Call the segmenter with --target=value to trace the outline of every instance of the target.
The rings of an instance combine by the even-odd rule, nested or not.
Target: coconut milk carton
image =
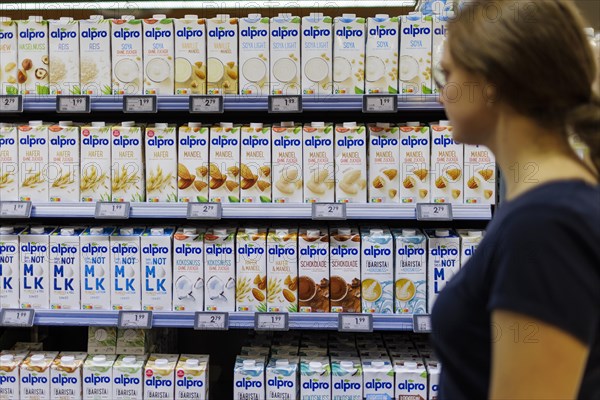
[[[331,312],[361,312],[361,237],[357,228],[341,227],[331,229],[330,234],[330,300]]]
[[[72,309],[77,310],[81,309],[80,260],[81,255],[80,250],[80,236],[85,228],[73,227],[63,227],[53,232],[50,237],[50,277],[51,281],[50,304],[50,309]]]
[[[209,173],[210,177],[209,188],[209,196],[211,202],[231,203],[240,203],[240,197],[239,177],[240,167],[240,136],[241,126],[231,123],[221,122],[219,126],[213,126],[210,130],[210,161]]]
[[[115,227],[90,227],[85,230],[80,237],[81,257],[80,263],[81,267],[81,308],[85,310],[107,310],[111,309],[111,297],[113,277],[111,270],[111,257],[110,236],[114,233]]]
[[[466,204],[495,204],[496,192],[496,167],[495,158],[492,152],[486,147],[477,145],[464,145],[464,171],[465,175],[464,184],[464,199]]]
[[[394,391],[394,370],[389,358],[386,356],[376,358],[362,357],[363,378],[364,388],[364,399],[371,400],[391,400],[395,398]]]
[[[302,357],[300,361],[300,400],[331,400],[331,368],[328,357]]]
[[[19,196],[21,201],[31,201],[48,202],[48,182],[49,174],[48,167],[49,145],[48,126],[41,121],[31,121],[26,125],[18,126],[19,144],[18,148],[19,160]]]
[[[50,93],[49,86],[49,57],[48,34],[48,21],[43,20],[42,16],[29,16],[28,20],[22,20],[17,23],[19,36],[18,43],[18,62],[16,75],[19,86],[19,93],[25,95],[42,95]]]
[[[204,311],[204,253],[204,230],[196,227],[180,227],[174,235],[173,272],[173,311]]]
[[[267,308],[266,295],[267,271],[267,250],[266,245],[267,237],[267,233],[266,229],[260,228],[239,228],[237,233],[236,242],[236,251],[237,255],[236,260],[236,311],[262,312],[266,312]]]
[[[51,202],[78,202],[80,197],[80,131],[79,126],[74,125],[69,121],[62,121],[57,125],[49,126],[49,166],[48,170],[49,186],[49,197]]]
[[[369,152],[369,202],[374,203],[399,203],[400,176],[398,172],[400,157],[400,141],[399,128],[393,125],[386,123],[368,124],[370,145]]]
[[[112,400],[142,400],[144,388],[144,367],[147,356],[140,356],[121,355],[117,359],[113,366],[113,385]]]
[[[359,358],[355,357],[332,357],[331,361],[332,367],[332,400],[363,400],[363,372],[361,363]]]
[[[124,121],[119,125],[112,126],[112,139],[111,143],[112,163],[112,201],[123,202],[143,202],[145,199],[144,160],[143,137],[143,128],[132,121]]]
[[[440,121],[439,125],[431,125],[432,133],[431,166],[432,173],[431,184],[431,200],[436,203],[444,203],[463,204],[463,158],[464,150],[463,145],[454,141],[452,137],[452,128],[449,124],[449,121]]]
[[[197,17],[199,15],[186,15],[181,19],[174,19],[175,39],[175,94],[181,95],[202,94],[206,94],[206,26],[205,19]]]
[[[113,377],[112,372],[113,366],[116,359],[116,355],[89,355],[83,366],[83,400],[112,400],[113,391],[112,384]]]
[[[335,176],[334,153],[334,142],[333,125],[320,122],[312,122],[310,125],[306,124],[303,129],[303,151],[304,159],[303,163],[304,179],[304,203],[325,202],[334,202],[335,198]]]
[[[483,239],[484,232],[479,230],[469,230],[464,229],[456,231],[460,237],[461,245],[461,269],[473,255]]]
[[[345,14],[334,19],[333,82],[333,93],[347,95],[360,95],[365,93],[365,44],[366,46],[365,18],[357,18],[355,14]]]
[[[106,122],[93,122],[89,125],[81,126],[80,156],[80,202],[86,202],[107,201],[111,201],[111,171],[112,167],[111,158],[111,126],[106,126]]]
[[[20,244],[20,270],[21,274],[20,285],[20,308],[48,309],[50,304],[50,285],[49,260],[50,235],[53,233],[55,228],[43,226],[35,226],[22,231],[19,238]]]
[[[165,123],[157,123],[147,127],[145,136],[146,178],[146,198],[148,202],[177,202],[177,158],[178,154],[177,143],[177,131],[174,125],[170,126]]]
[[[235,400],[260,400],[264,399],[266,395],[265,378],[265,358],[261,356],[237,356],[234,368],[234,386],[233,391]]]
[[[321,13],[310,13],[310,15],[302,18],[302,93],[306,95],[328,95],[332,94],[333,81],[332,82],[333,70],[333,45],[332,18]]]
[[[238,95],[238,18],[232,18],[227,14],[219,14],[212,18],[206,20],[207,32],[207,86],[208,94],[223,95]]]
[[[299,394],[299,374],[298,367],[299,359],[296,357],[285,357],[277,356],[270,359],[266,369],[266,398],[273,399],[297,399]]]
[[[431,160],[430,149],[430,130],[429,126],[424,126],[417,122],[409,122],[404,126],[400,126],[400,169],[401,173],[400,198],[401,203],[406,204],[415,204],[421,202],[426,203],[430,201],[430,164]]]
[[[18,131],[16,126],[11,124],[0,123],[0,198],[4,201],[19,201],[19,161],[18,150],[19,144]]]
[[[235,311],[236,284],[235,277],[235,238],[236,232],[235,228],[213,228],[208,229],[204,237],[205,243],[205,277],[206,281],[205,296],[205,311]]]
[[[400,40],[399,83],[399,88],[401,93],[410,95],[421,94],[432,94],[432,81],[431,77],[432,63],[432,16],[425,16],[420,13],[415,13],[402,16],[400,24],[401,32]]]
[[[179,127],[178,146],[178,198],[179,202],[208,202],[209,194],[209,181],[210,177],[209,173],[209,126],[204,126],[200,123],[194,122],[189,122],[188,124]]]
[[[111,270],[110,278],[112,278],[111,295],[111,304],[113,310],[141,310],[141,268],[140,264],[141,260],[140,237],[145,229],[142,227],[123,227],[113,233],[110,238]]]
[[[111,40],[112,62],[112,94],[117,95],[136,95],[143,94],[144,71],[143,56],[143,44],[142,21],[130,15],[124,15],[119,19],[113,19],[111,22]]]
[[[402,357],[394,359],[395,385],[395,397],[401,399],[424,399],[428,398],[427,391],[428,387],[426,370],[421,360],[415,360]]]
[[[427,275],[428,287],[428,309],[430,314],[439,292],[444,288],[446,284],[460,269],[460,238],[454,231],[445,229],[429,229],[425,231],[428,239],[428,271]]]
[[[301,18],[288,13],[279,13],[277,17],[271,18],[270,25],[270,91],[271,95],[297,95],[301,94],[301,66],[300,62],[301,46]]]
[[[378,14],[374,17],[367,18],[366,62],[365,81],[365,88],[367,93],[383,93],[398,94],[398,69],[399,17],[390,17],[386,14]]]
[[[426,301],[427,291],[426,285],[427,267],[427,244],[425,236],[421,231],[413,229],[399,229],[391,231],[394,237],[396,257],[395,258],[395,284],[394,288],[395,296],[395,310],[396,314],[423,314],[427,313]]]
[[[143,20],[143,49],[144,71],[144,94],[157,95],[172,95],[174,92],[174,80],[175,76],[174,65],[175,52],[174,47],[174,32],[173,19],[168,18],[164,15],[155,14],[152,18]]]
[[[20,395],[18,398],[21,400],[38,400],[51,398],[51,366],[54,360],[58,356],[58,352],[33,352],[21,363],[20,370]]]
[[[15,400],[19,399],[20,391],[19,392],[20,378],[19,370],[22,362],[27,357],[28,351],[2,351],[0,354],[0,380],[2,383],[2,387],[0,391],[0,400]]]
[[[240,61],[240,94],[250,96],[265,96],[269,94],[269,58],[270,54],[269,41],[269,18],[260,16],[262,14],[250,14],[245,18],[239,19],[240,39],[239,37]]]
[[[89,327],[88,332],[88,341],[87,350],[88,354],[101,355],[112,354],[116,354],[117,331],[117,327]]]
[[[61,352],[51,365],[51,400],[78,400],[82,399],[82,368],[87,355],[86,353],[68,352]]]
[[[448,11],[443,11],[442,14],[433,14],[432,31],[433,32],[432,39],[432,69],[438,67],[441,61],[443,54],[443,45],[445,42],[447,35],[447,25],[448,21],[454,18],[454,12]],[[432,84],[433,88],[433,93],[439,93],[439,88],[434,84]]]
[[[105,19],[100,15],[91,15],[89,19],[79,21],[80,37],[80,70],[81,94],[92,95],[108,95],[112,94],[112,74],[111,51],[111,25],[109,19]]]
[[[172,291],[173,283],[172,279],[173,263],[173,253],[172,249],[173,237],[175,229],[171,227],[167,228],[149,228],[141,235],[141,245],[142,261],[141,259],[143,281],[142,288],[142,309],[156,311],[170,311],[172,308]]]
[[[439,397],[439,384],[441,372],[441,364],[437,361],[431,360],[427,360],[426,365],[428,377],[428,382],[429,388],[428,386],[429,399],[433,400],[437,400]]]
[[[285,228],[269,229],[267,243],[268,252],[267,271],[267,302],[268,312],[298,312],[298,230]]]
[[[326,227],[317,227],[316,229],[308,228],[301,228],[299,232],[298,243],[298,266],[299,270],[298,287],[299,308],[300,312],[329,312],[330,307],[329,300],[329,282],[330,278],[329,267],[329,235]]]
[[[0,226],[0,304],[0,308],[20,308],[19,298],[20,288],[20,274],[19,235],[26,227]]]
[[[61,17],[59,20],[49,20],[49,56],[50,60],[49,77],[50,94],[55,95],[67,95],[71,94],[76,95],[81,94],[80,77],[80,47],[79,22],[70,17]]]
[[[355,122],[346,122],[341,125],[337,125],[335,129],[335,154],[336,176],[336,185],[335,194],[336,202],[343,203],[367,203],[367,138],[365,126],[356,124]]]
[[[175,370],[179,356],[168,354],[152,354],[149,357],[145,366],[144,398],[149,399],[155,398],[166,399],[174,399],[175,395]]]
[[[271,203],[272,199],[271,151],[271,127],[263,125],[262,123],[252,123],[248,126],[241,127],[240,181],[241,197],[241,203]]]
[[[391,233],[388,229],[368,228],[361,230],[362,252],[361,256],[362,300],[362,311],[365,313],[377,313],[390,314],[394,312],[394,264],[394,253],[393,242]]]
[[[18,83],[17,78],[19,69],[17,68],[18,62],[18,42],[17,21],[13,21],[8,17],[0,17],[0,90],[0,94],[4,95],[9,94],[13,95],[18,94]]]
[[[272,135],[273,143],[272,147],[273,203],[303,203],[303,168],[302,125],[291,122],[283,122],[272,127]]]
[[[179,358],[176,369],[175,400],[185,400],[190,399],[205,400],[209,399],[209,355],[187,355],[183,354]]]

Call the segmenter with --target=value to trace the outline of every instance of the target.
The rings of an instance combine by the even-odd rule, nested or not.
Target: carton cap
[[[371,365],[376,368],[380,368],[385,367],[385,362],[383,361],[373,361]]]
[[[325,123],[323,122],[312,122],[311,125],[311,127],[316,128],[321,128],[325,126]]]
[[[136,18],[132,15],[122,15],[121,18],[122,20],[126,20],[127,21],[135,19]]]
[[[259,13],[252,13],[247,16],[247,20],[248,19],[252,20],[259,19],[263,16]]]
[[[5,364],[10,363],[13,361],[14,357],[12,354],[7,354],[5,355],[1,355],[0,358],[0,363]]]
[[[225,228],[218,228],[214,229],[214,234],[218,236],[223,236],[227,235],[227,229]]]
[[[323,367],[322,363],[317,361],[312,361],[309,363],[309,367],[314,370],[321,370]]]
[[[159,236],[164,235],[164,228],[151,228],[151,232],[150,232],[152,236]]]
[[[376,14],[375,17],[377,19],[384,19],[389,18],[389,15],[387,14]]]
[[[158,129],[163,129],[168,128],[168,123],[155,123],[155,128]]]
[[[97,355],[93,357],[92,360],[93,363],[98,363],[98,364],[106,362],[106,356],[104,355]]]
[[[123,121],[121,124],[122,127],[131,127],[135,125],[135,121]]]
[[[30,358],[32,364],[36,364],[38,365],[43,363],[45,359],[44,355],[42,354],[35,354],[31,356],[31,360]]]
[[[197,234],[197,229],[195,228],[190,227],[186,227],[183,229],[183,233],[188,235]]]
[[[281,126],[284,127],[292,127],[294,126],[294,122],[292,121],[283,121],[282,123],[281,121]]]
[[[307,230],[307,236],[312,238],[319,237],[320,235],[320,230],[316,229],[311,229]]]
[[[185,15],[184,15],[183,19],[188,20],[199,20],[198,15],[192,14],[187,14]]]
[[[402,232],[402,236],[415,236],[416,234],[416,230],[412,229],[403,229]]]
[[[28,20],[34,22],[39,22],[43,21],[43,17],[41,16],[30,16],[29,15]]]
[[[481,231],[468,231],[468,236],[471,237],[481,237],[483,236],[483,232]]]
[[[0,16],[0,22],[7,22],[11,21],[11,18],[9,17]]]
[[[90,229],[90,233],[93,235],[98,235],[103,233],[104,229],[101,227],[93,227]]]
[[[71,17],[60,17],[59,20],[61,23],[67,23],[72,22],[75,20]]]
[[[344,128],[353,128],[357,126],[357,123],[355,122],[344,122],[343,125]]]
[[[189,128],[198,128],[202,127],[202,123],[200,122],[189,122],[188,125]]]
[[[220,122],[220,127],[225,128],[233,128],[234,124],[231,122]]]
[[[94,127],[105,127],[106,125],[106,123],[102,121],[95,121],[91,123],[91,126]]]
[[[230,18],[230,15],[228,14],[217,14],[216,17],[218,19],[225,20]]]
[[[250,127],[253,128],[263,128],[263,123],[250,123]]]
[[[61,127],[69,127],[73,126],[73,121],[59,121],[58,126]]]
[[[450,232],[449,230],[437,229],[435,231],[435,236],[438,237],[446,237],[450,236]]]
[[[373,235],[383,235],[383,230],[381,229],[370,229],[370,234]]]
[[[199,365],[199,360],[197,359],[188,359],[185,364],[189,367],[195,367]]]
[[[33,228],[32,226],[30,232],[33,234],[43,234],[45,229],[44,228],[43,226],[34,226]]]
[[[276,366],[279,367],[284,367],[289,366],[290,362],[286,359],[287,360],[277,360],[276,362]]]
[[[61,236],[70,236],[74,235],[75,231],[75,229],[73,228],[61,228],[60,232]]]
[[[95,21],[104,20],[104,16],[102,15],[90,15],[89,20],[91,21]]]
[[[155,365],[158,366],[164,366],[168,365],[168,360],[164,358],[160,358],[155,360]]]
[[[339,234],[342,235],[351,235],[351,229],[349,228],[339,228],[338,231]]]
[[[74,356],[62,356],[60,361],[61,361],[62,364],[67,365],[73,365],[75,360]]]
[[[136,358],[133,356],[127,356],[129,357],[124,357],[122,360],[123,364],[127,365],[131,365],[135,363],[136,362]]]
[[[315,19],[319,19],[323,18],[323,15],[325,14],[316,12],[311,12],[310,15],[310,17]]]
[[[390,127],[390,123],[377,122],[376,125],[377,127],[382,128],[388,128]]]
[[[341,361],[340,364],[341,367],[345,369],[349,369],[354,367],[354,363],[351,361]]]
[[[3,226],[1,227],[0,228],[0,234],[9,234],[14,233],[14,227],[7,226]]]
[[[13,126],[10,123],[0,122],[0,128],[5,128]],[[1,18],[0,21],[1,22],[2,22]]]
[[[416,369],[418,365],[419,364],[415,361],[407,361],[403,363],[406,368],[412,369]]]
[[[276,230],[276,236],[284,236],[290,233],[288,229],[279,228],[277,229]]]
[[[450,121],[448,120],[440,120],[439,122],[439,126],[450,126]]]
[[[342,14],[342,17],[345,19],[352,19],[356,18],[356,14],[349,13],[347,14]]]
[[[39,120],[31,120],[33,121],[29,121],[29,125],[33,127],[43,126],[43,121]]]
[[[121,235],[132,235],[134,233],[134,229],[129,227],[122,227],[124,228],[120,228],[119,233]]]
[[[246,367],[254,367],[256,364],[255,360],[243,360],[243,366]]]
[[[406,126],[411,127],[416,127],[420,126],[420,122],[416,121],[410,121],[412,122],[408,122],[407,121]]]
[[[292,14],[290,13],[279,13],[278,16],[280,18],[291,18]]]
[[[168,17],[164,14],[154,14],[153,17],[153,19],[158,19],[158,20],[167,18]]]
[[[256,228],[246,228],[245,230],[245,234],[246,233],[251,235],[258,234],[259,230]]]

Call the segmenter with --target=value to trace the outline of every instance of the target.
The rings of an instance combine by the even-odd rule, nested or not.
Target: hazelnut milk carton
[[[271,126],[264,125],[261,123],[252,123],[248,126],[242,126],[241,131],[240,174],[241,203],[271,203],[272,199],[271,149],[272,140],[271,135]]]
[[[330,286],[329,295],[331,312],[347,312],[356,313],[361,312],[361,238],[358,228],[341,227],[331,229],[330,234]]]
[[[298,230],[286,228],[271,228],[268,233],[267,244],[268,253],[267,266],[267,302],[268,312],[298,312]]]
[[[366,93],[383,93],[398,94],[398,69],[399,21],[398,17],[390,17],[386,14],[378,14],[374,17],[368,17],[367,22],[365,85]]]
[[[329,302],[329,281],[330,277],[329,268],[329,235],[326,227],[317,227],[316,229],[308,228],[301,228],[299,232],[298,243],[298,266],[299,270],[298,275],[298,288],[299,308],[300,312],[329,312],[330,307]]]
[[[49,56],[48,33],[48,21],[44,20],[42,16],[29,16],[28,20],[22,20],[17,23],[19,36],[18,43],[18,59],[16,75],[19,86],[19,94],[28,95],[44,95],[50,93],[49,86]]]
[[[270,25],[270,95],[297,95],[301,94],[301,66],[300,62],[301,46],[301,18],[290,13],[279,13],[278,16],[271,18]]]
[[[10,226],[0,226],[0,259],[0,308],[20,308],[19,298],[20,290],[20,256],[19,235],[26,228],[22,226],[18,227]]]
[[[463,145],[454,141],[452,137],[452,128],[449,124],[449,121],[440,121],[440,124],[432,124],[431,170],[432,174],[431,181],[431,200],[435,203],[444,203],[463,204],[463,178],[464,174],[463,167],[463,158],[464,150]]]
[[[152,354],[149,357],[145,366],[144,394],[144,398],[149,399],[168,399],[170,400],[175,398],[175,370],[179,356],[168,354]]]
[[[49,270],[50,266],[49,259],[50,236],[54,231],[55,227],[39,226],[33,226],[21,232],[19,237],[20,245],[20,308],[48,309],[50,304],[50,274]]]
[[[180,19],[174,19],[175,39],[175,94],[181,95],[206,94],[206,23],[204,18],[199,18],[198,15],[186,15]]]
[[[164,15],[156,14],[151,18],[143,20],[143,44],[144,78],[144,94],[166,95],[170,95],[174,94],[175,65],[174,32],[173,19],[168,18]]]
[[[265,358],[262,356],[237,356],[234,368],[234,375],[233,400],[263,400],[266,396],[265,367]]]
[[[66,309],[77,310],[81,309],[80,258],[81,260],[80,236],[85,228],[75,227],[62,227],[53,232],[50,236],[50,277],[51,281],[50,300],[50,309]]]
[[[20,364],[20,395],[18,398],[21,400],[40,400],[51,399],[51,366],[54,360],[58,356],[58,352],[34,352],[29,354],[25,360]]]
[[[109,19],[104,19],[102,15],[91,15],[89,19],[79,21],[80,37],[80,70],[81,94],[90,95],[108,95],[112,94],[112,73],[111,50],[111,25]]]
[[[48,192],[49,188],[48,184],[49,174],[49,145],[48,126],[41,121],[29,121],[29,123],[18,127],[19,144],[18,148],[19,160],[19,199],[22,201],[30,201],[49,202],[49,197]]]
[[[53,400],[78,400],[82,399],[82,371],[84,362],[87,356],[87,353],[73,352],[61,352],[55,359],[51,366],[51,394],[50,398]]]
[[[114,363],[112,372],[113,378],[113,385],[112,400],[142,400],[144,393],[144,367],[146,362],[147,356],[120,355]]]
[[[113,366],[117,356],[115,355],[89,355],[83,366],[83,400],[112,400],[113,391],[112,387],[113,375]]]
[[[60,17],[60,19],[49,21],[49,58],[50,62],[49,77],[50,94],[55,95],[77,95],[81,94],[80,78],[80,39],[79,22],[70,17]]]
[[[81,126],[80,156],[80,202],[111,201],[111,172],[112,167],[111,154],[111,127],[107,126],[105,122],[93,122],[89,125]]]
[[[361,229],[362,255],[361,253],[362,305],[362,312],[367,313],[374,313],[391,314],[394,310],[394,267],[393,263],[394,259],[393,242],[391,232],[387,229],[371,228]]]
[[[186,400],[190,399],[205,400],[209,399],[209,355],[190,355],[182,354],[179,358],[176,368],[175,400]]]
[[[0,400],[16,400],[20,398],[20,392],[19,388],[20,384],[20,376],[19,372],[21,364],[28,355],[28,351],[9,351],[8,350],[0,352],[0,380],[2,383],[2,387],[0,391]]]
[[[363,370],[359,357],[331,357],[332,379],[332,400],[363,400]]]
[[[218,227],[209,229],[204,236],[205,244],[205,277],[206,281],[205,294],[205,311],[235,311],[236,292],[235,269],[235,238],[236,232],[235,228]]]
[[[331,400],[331,368],[328,356],[308,356],[306,357],[301,357],[300,364],[300,400]]]
[[[390,360],[387,356],[376,357],[362,356],[361,357],[363,373],[364,393],[364,399],[371,400],[375,400],[382,399],[391,400],[395,398],[394,391],[394,370]]]
[[[274,203],[303,203],[303,165],[302,128],[301,124],[295,124],[292,122],[283,122],[272,127],[272,137],[273,141],[272,148],[273,198]]]
[[[393,359],[395,378],[395,396],[399,399],[428,399],[427,391],[428,387],[426,370],[424,365],[420,359],[413,359],[405,357],[399,357]]]
[[[395,247],[395,283],[394,287],[395,299],[395,314],[427,314],[426,302],[427,292],[426,282],[427,272],[427,242],[425,236],[421,231],[413,229],[398,229],[391,231],[394,237]]]
[[[267,236],[267,230],[262,228],[239,228],[237,233],[236,242],[236,311],[262,312],[266,312],[267,308],[266,295],[267,273],[267,250],[266,246]]]
[[[189,122],[188,124],[179,127],[178,144],[178,167],[177,171],[178,197],[179,202],[208,202],[209,194],[209,181],[210,177],[209,172],[209,126],[204,126],[200,123],[194,122]]]
[[[135,124],[133,121],[124,121],[119,125],[112,126],[112,139],[111,143],[112,165],[112,201],[119,202],[143,202],[145,199],[145,189],[144,170],[143,127]]]
[[[269,25],[270,19],[259,14],[250,14],[245,18],[240,18],[239,22],[240,38],[239,36],[240,62],[240,94],[246,96],[265,96],[269,94],[269,68],[270,64],[269,59],[270,54],[269,41],[270,37],[269,32]]]
[[[461,269],[473,255],[481,242],[483,240],[484,232],[479,230],[470,230],[462,229],[456,231],[460,237],[461,245]]]
[[[367,140],[366,129],[364,125],[359,125],[354,122],[346,122],[341,125],[337,125],[335,129],[335,151],[336,181],[335,196],[336,202],[343,203],[367,203]]]
[[[156,311],[171,311],[172,307],[172,293],[173,283],[172,279],[173,263],[173,237],[175,229],[171,227],[164,228],[158,227],[149,228],[141,235],[141,249],[142,257],[141,261],[142,269],[142,309]]]
[[[240,136],[241,126],[225,122],[221,122],[219,126],[213,126],[210,130],[210,162],[209,173],[210,177],[209,186],[209,196],[211,202],[232,203],[240,203],[240,187],[239,183],[240,163]]]
[[[206,19],[207,35],[207,86],[208,94],[223,95],[238,95],[238,18],[232,18],[227,14],[218,14],[214,18]]]
[[[328,16],[323,16],[323,13],[317,13],[313,12],[308,16],[302,17],[302,93],[306,95],[331,95],[333,83],[332,81],[333,69],[333,45],[332,18]]]
[[[196,227],[180,227],[174,235],[173,244],[174,249],[173,258],[173,311],[204,311],[204,259],[205,255],[204,248],[204,230]]]
[[[399,89],[401,93],[411,95],[432,93],[432,78],[431,74],[432,68],[432,16],[425,16],[420,13],[410,13],[412,14],[402,16],[400,23],[400,46],[399,75]]]
[[[18,153],[19,143],[18,130],[16,126],[8,123],[0,123],[0,199],[3,201],[19,201],[19,158]]]
[[[440,291],[444,288],[447,283],[460,269],[460,238],[454,231],[446,229],[426,229],[425,233],[428,239],[428,271],[427,275],[428,287],[428,310],[430,314],[437,297]]]
[[[365,93],[365,47],[366,43],[365,18],[358,17],[354,14],[345,14],[334,19],[333,82],[333,93],[345,95],[360,95]]]
[[[165,123],[156,123],[146,128],[145,141],[146,196],[147,202],[177,202],[177,158],[178,154],[177,143],[177,131],[174,125],[170,126]]]
[[[140,237],[146,228],[140,227],[123,227],[112,233],[110,238],[111,266],[111,277],[112,281],[111,292],[111,304],[113,310],[141,310],[141,268],[140,264],[141,260]]]
[[[335,175],[334,152],[334,134],[332,125],[321,122],[313,122],[309,125],[305,124],[303,130],[303,160],[304,182],[304,203],[325,202],[334,202],[335,198]]]
[[[0,35],[1,39],[0,44],[0,95],[14,95],[19,93],[17,77],[19,71],[18,64],[18,39],[17,22],[8,17],[0,17]]]
[[[111,298],[113,275],[111,268],[111,254],[110,238],[116,227],[90,227],[83,232],[80,237],[81,258],[80,262],[81,268],[81,308],[84,310],[111,310]]]
[[[299,392],[299,371],[298,369],[299,359],[296,357],[277,356],[270,359],[266,369],[266,398],[271,399],[297,399]]]
[[[400,151],[399,140],[400,142],[399,127],[387,123],[368,124],[369,136],[369,188],[369,202],[374,203],[399,203],[400,176],[398,172],[400,157]]]
[[[143,52],[143,44],[142,21],[131,15],[124,15],[119,19],[111,20],[112,81],[112,94],[117,95],[138,95],[143,94],[144,73]]]
[[[464,202],[467,204],[495,204],[496,192],[496,167],[495,158],[491,150],[483,146],[477,145],[464,145],[464,172],[465,176],[464,183]]]
[[[53,125],[48,128],[49,134],[49,166],[48,170],[49,186],[49,196],[50,202],[78,202],[80,197],[80,128],[69,121],[62,121],[57,125]]]
[[[405,126],[400,126],[400,169],[401,173],[400,180],[400,203],[407,204],[426,203],[430,201],[430,169],[431,165],[430,144],[430,130],[429,126],[420,124],[419,122],[407,122]]]

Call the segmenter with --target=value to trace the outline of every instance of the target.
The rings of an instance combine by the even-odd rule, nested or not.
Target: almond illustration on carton
[[[454,199],[460,198],[459,197],[461,193],[461,191],[456,189],[454,190],[452,190],[452,195]]]
[[[194,184],[195,188],[199,191],[201,192],[202,191],[208,186],[208,184],[202,181],[195,181]]]
[[[180,163],[178,165],[178,177],[185,180],[189,180],[192,179],[192,176],[186,166]]]
[[[384,170],[383,173],[387,176],[389,180],[393,180],[397,175],[398,171],[395,169],[387,169],[389,170]]]
[[[261,168],[260,166],[260,172],[264,177],[268,177],[270,175],[271,171],[270,167],[266,166],[262,166]]]
[[[484,190],[484,196],[486,199],[490,199],[492,197],[493,193],[493,191],[491,190]]]
[[[493,176],[494,175],[494,171],[491,169],[484,169],[477,172],[482,176],[482,177],[485,181],[489,181]]]
[[[458,180],[461,175],[461,170],[459,169],[449,169],[446,173],[453,181]]]
[[[196,168],[196,174],[199,176],[205,177],[208,173],[208,169],[206,166],[203,166]]]
[[[212,178],[216,180],[225,180],[225,178],[216,164],[212,163],[210,163],[209,166],[209,174],[211,177]]]
[[[385,185],[385,183],[383,179],[379,176],[373,180],[373,187],[377,189],[380,189],[384,187]]]
[[[406,177],[403,182],[403,186],[407,189],[411,189],[415,187],[416,183],[416,181],[411,177]]]
[[[247,190],[254,186],[257,180],[251,179],[242,178],[240,186],[242,190]]]
[[[240,171],[240,169],[236,166],[230,166],[227,171],[232,175],[235,177],[237,177]]]
[[[180,177],[178,180],[178,188],[183,190],[189,187],[194,183],[194,179],[193,176],[189,179],[185,179]]]
[[[283,289],[283,295],[286,300],[291,303],[296,301],[296,298],[294,294],[291,290],[287,289]]]
[[[237,189],[239,185],[235,182],[230,180],[227,180],[225,183],[227,188],[229,191],[233,191]]]
[[[413,172],[421,181],[424,181],[428,175],[428,173],[427,169],[418,169]]]
[[[428,190],[424,189],[423,189],[419,190],[420,199],[421,198],[425,198],[428,194]]]
[[[252,180],[254,179],[254,175],[251,170],[247,165],[242,163],[240,166],[241,177],[244,179],[248,180]]]
[[[253,288],[252,290],[252,294],[257,301],[261,302],[265,300],[265,295],[261,290],[257,288]]]
[[[266,181],[260,180],[257,183],[258,188],[262,191],[264,191],[268,189],[271,185],[271,184]]]
[[[443,177],[438,177],[436,180],[435,184],[437,188],[442,189],[447,187],[447,183],[448,181]]]
[[[480,186],[480,182],[478,178],[474,177],[472,177],[468,180],[467,184],[468,188],[472,189],[476,189]]]
[[[222,179],[211,178],[209,184],[210,189],[217,189],[222,186],[225,182],[225,181],[226,180]]]
[[[397,190],[395,189],[390,189],[389,192],[389,196],[391,199],[395,198],[395,197],[397,194]]]

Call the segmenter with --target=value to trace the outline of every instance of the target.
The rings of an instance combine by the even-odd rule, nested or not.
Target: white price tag
[[[90,113],[90,97],[86,95],[76,96],[57,96],[57,100],[56,113]]]
[[[128,219],[130,214],[130,202],[97,202],[95,210],[95,218],[104,219]]]
[[[223,113],[224,111],[223,96],[210,95],[208,96],[190,96],[189,111],[191,113]]]
[[[120,311],[118,317],[118,328],[121,329],[151,329],[152,327],[153,318],[152,311]]]
[[[312,203],[312,220],[347,220],[346,207],[346,203]]]
[[[268,103],[269,113],[298,113],[302,112],[302,97],[298,95],[296,96],[273,95],[269,96]]]
[[[338,330],[341,332],[373,332],[373,315],[369,314],[349,314],[339,313]]]
[[[195,315],[194,329],[199,330],[229,330],[229,318],[228,313],[208,312],[197,312]]]
[[[32,206],[32,203],[27,201],[4,201],[0,203],[0,218],[30,218]]]
[[[157,98],[155,95],[151,95],[133,96],[128,95],[123,97],[123,113],[157,113]]]
[[[416,205],[417,220],[424,221],[453,221],[452,205],[447,203],[420,203]]]
[[[0,317],[0,325],[4,326],[17,327],[29,327],[33,326],[35,311],[32,309],[12,309],[6,308],[1,310]]]
[[[289,331],[289,313],[255,313],[255,330],[278,331]]]
[[[19,113],[23,111],[22,95],[2,95],[0,98],[0,113]]]
[[[222,217],[222,203],[206,203],[190,202],[188,204],[187,219],[195,219],[216,220],[220,220]]]
[[[428,314],[414,314],[413,317],[413,331],[417,333],[431,333],[432,329],[431,316]]]
[[[397,96],[393,95],[363,95],[363,113],[396,113],[398,108],[398,101]]]

